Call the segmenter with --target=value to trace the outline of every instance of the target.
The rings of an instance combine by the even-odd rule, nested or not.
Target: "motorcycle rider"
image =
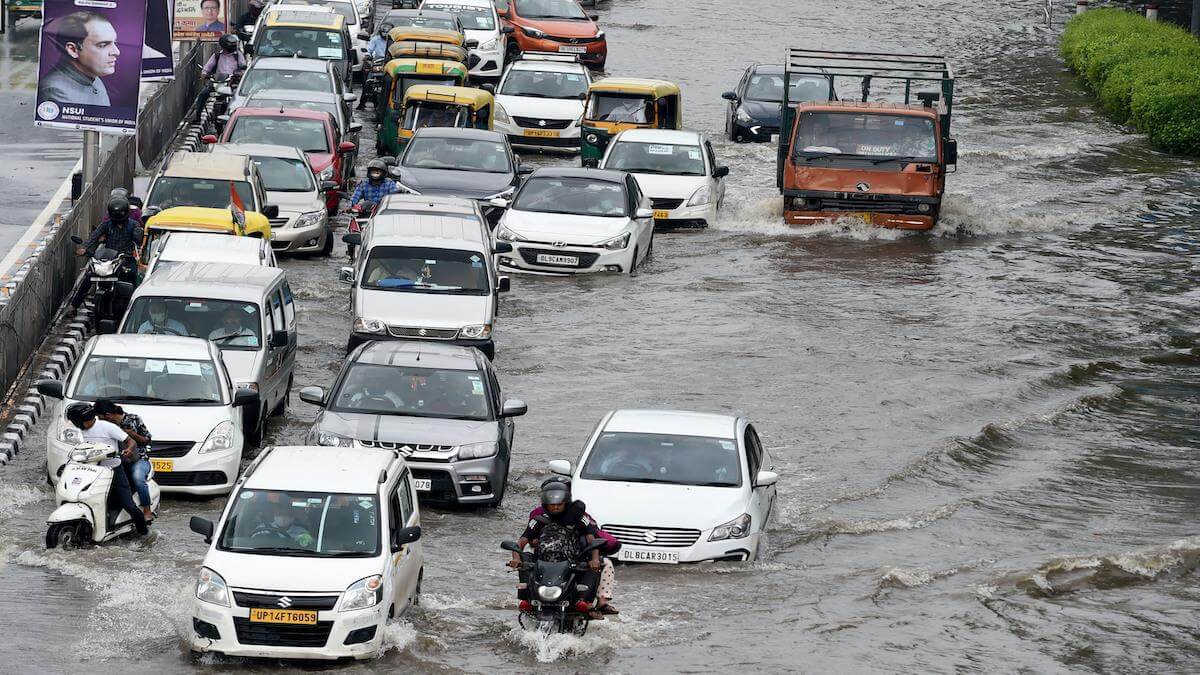
[[[615,586],[615,570],[612,561],[608,556],[616,555],[622,545],[613,535],[599,528],[594,518],[584,511],[583,517],[590,525],[594,532],[594,537],[606,540],[607,545],[600,549],[602,557],[602,564],[598,592],[598,609],[602,614],[609,615],[619,614],[619,610],[611,603]],[[543,487],[551,483],[562,483],[570,490],[570,480],[556,475],[543,481]],[[530,512],[528,517],[530,522],[547,512],[544,506],[538,506]],[[582,502],[577,502],[582,509]]]
[[[143,236],[143,229],[140,221],[130,216],[131,206],[129,200],[121,195],[110,199],[107,205],[107,216],[91,234],[81,247],[77,247],[76,256],[93,255],[101,241],[106,248],[115,250],[119,253],[132,256],[134,261],[138,261],[138,249]],[[91,274],[89,270],[85,275],[71,304],[76,310],[82,304],[91,285]],[[122,264],[118,271],[118,279],[136,284],[137,266],[133,264]]]
[[[141,500],[143,513],[148,523],[153,522],[154,518],[151,508],[151,499],[148,482],[151,466],[148,453],[152,437],[141,418],[134,414],[125,412],[121,406],[108,399],[98,399],[94,406],[95,413],[102,420],[116,425],[128,434],[136,443],[136,450],[133,454],[122,452],[122,465]]]
[[[86,403],[74,403],[67,408],[66,415],[68,421],[82,431],[82,441],[104,443],[119,450],[122,455],[136,453],[136,443],[133,438],[116,425],[106,421],[97,419],[95,411],[92,406]],[[148,535],[147,521],[141,509],[138,508],[133,499],[133,492],[125,471],[120,469],[120,460],[116,460],[118,465],[112,466],[102,461],[102,465],[112,469],[113,483],[110,493],[118,499],[123,510],[130,515],[138,535]]]
[[[246,59],[239,48],[240,44],[239,38],[235,34],[227,33],[220,37],[219,42],[220,50],[212,55],[206,62],[201,71],[200,77],[205,86],[198,97],[198,113],[204,110],[207,101],[215,88],[210,80],[216,74],[232,77],[236,72],[245,70],[247,66]]]
[[[241,39],[247,42],[250,41],[251,36],[247,28],[253,28],[257,23],[259,17],[266,3],[265,0],[250,0],[247,9],[237,20],[235,26]]]
[[[398,192],[399,188],[396,182],[387,176],[387,164],[378,158],[369,162],[367,166],[367,177],[359,182],[351,196],[349,209],[358,211],[358,217],[367,217],[372,206],[379,203],[385,195]],[[354,245],[348,245],[347,250],[349,256],[353,261],[354,255]]]
[[[367,52],[370,59],[368,67],[365,71],[369,74],[365,77],[370,77],[369,72],[369,66],[383,62],[387,59],[388,36],[393,27],[390,23],[383,23],[369,41],[367,48]],[[364,84],[364,91],[357,104],[356,110],[364,110],[367,97]],[[378,105],[378,101],[373,101],[374,105]]]

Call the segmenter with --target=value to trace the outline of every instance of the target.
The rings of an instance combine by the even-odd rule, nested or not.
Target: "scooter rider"
[[[358,206],[360,202],[379,203],[385,195],[398,192],[398,186],[396,182],[387,176],[387,164],[378,158],[369,162],[367,166],[367,178],[359,182],[351,196],[351,208]]]
[[[93,255],[101,242],[108,248],[132,257],[136,262],[138,255],[138,248],[143,236],[143,229],[140,221],[130,216],[131,205],[127,197],[117,196],[109,200],[107,207],[108,217],[95,228],[83,245],[76,250],[76,256]],[[91,277],[90,273],[85,276],[71,304],[76,309],[81,305],[90,287]],[[119,268],[118,275],[121,280],[136,283],[136,265],[126,263]]]
[[[98,399],[94,405],[94,410],[100,420],[116,425],[133,439],[136,445],[136,451],[132,453],[121,452],[122,467],[127,473],[131,483],[141,500],[143,513],[148,523],[154,520],[151,504],[151,497],[148,480],[151,469],[149,454],[149,447],[152,440],[151,434],[139,416],[131,413],[126,413],[122,407],[109,399]]]
[[[201,71],[200,77],[205,86],[198,97],[198,111],[203,111],[207,101],[215,88],[210,81],[214,75],[223,75],[231,78],[236,72],[245,70],[247,66],[246,59],[239,48],[240,42],[237,36],[227,32],[219,38],[220,50],[209,57]]]
[[[373,66],[381,63],[387,59],[388,36],[392,28],[391,23],[382,23],[374,36],[370,40],[367,47],[367,53],[370,59],[369,65]],[[364,79],[364,91],[357,104],[356,110],[364,110],[367,96]],[[378,105],[378,100],[373,100],[374,105]],[[369,71],[366,77],[371,77]]]
[[[122,455],[136,452],[136,441],[116,425],[103,420],[98,420],[92,406],[86,403],[74,403],[67,408],[66,415],[69,422],[81,430],[84,441],[105,443],[119,450]],[[145,535],[149,532],[146,518],[133,499],[133,492],[126,473],[120,466],[120,459],[102,461],[102,465],[112,469],[113,478],[111,493],[118,499],[122,509],[129,514],[139,535]]]

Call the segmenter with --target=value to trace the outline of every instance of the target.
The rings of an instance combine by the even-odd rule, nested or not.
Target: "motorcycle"
[[[229,106],[233,98],[233,94],[239,86],[244,70],[239,68],[231,75],[216,73],[211,76],[214,95],[211,118],[213,130],[216,134],[220,134],[229,118]]]
[[[592,551],[603,547],[608,543],[600,538],[583,547],[577,560],[558,561],[542,560],[530,552],[522,551],[514,541],[503,541],[501,549],[518,553],[521,557],[521,571],[526,581],[518,585],[518,589],[527,591],[528,599],[520,599],[518,620],[522,628],[527,628],[526,620],[532,621],[537,629],[544,634],[560,633],[581,636],[585,634],[591,620],[589,613],[593,605],[583,598],[589,589],[588,585],[579,583],[580,576],[590,571],[586,560]]]
[[[361,234],[369,223],[369,219],[376,206],[374,202],[363,200],[347,209],[350,218],[347,235],[342,238],[347,245],[347,252],[351,262],[355,261],[355,254],[357,246],[356,241],[361,241]],[[357,237],[350,237],[349,234],[353,234],[358,235]],[[344,197],[349,199],[348,194]]]
[[[382,123],[383,115],[386,110],[386,103],[383,98],[385,60],[376,61],[368,57],[363,69],[366,76],[363,87],[362,101],[371,103],[376,124]]]
[[[133,292],[133,283],[121,280],[122,270],[133,264],[133,258],[101,245],[92,256],[88,264],[88,273],[90,277],[91,293],[94,307],[93,318],[94,329],[97,334],[115,332],[116,325],[124,315]],[[80,247],[85,241],[77,236],[71,236],[71,241]]]
[[[67,549],[89,543],[102,543],[134,531],[135,525],[129,514],[122,510],[114,493],[113,471],[122,470],[116,449],[105,443],[84,442],[74,446],[56,484],[55,495],[57,507],[47,520],[46,547]],[[151,471],[147,479],[151,500],[150,506],[153,513],[158,514],[160,491]],[[140,497],[134,492],[134,500],[140,507]],[[97,515],[103,515],[98,522]]]

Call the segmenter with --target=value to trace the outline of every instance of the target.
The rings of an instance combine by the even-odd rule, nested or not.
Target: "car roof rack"
[[[550,61],[568,63],[580,63],[578,54],[565,54],[554,52],[532,51],[521,52],[518,60],[539,61]]]

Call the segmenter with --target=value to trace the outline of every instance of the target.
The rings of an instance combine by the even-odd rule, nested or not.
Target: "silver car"
[[[311,385],[300,390],[301,400],[323,408],[309,432],[306,444],[337,447],[380,448],[398,451],[411,467],[418,494],[429,501],[497,506],[503,501],[510,466],[515,418],[527,413],[527,406],[520,400],[503,400],[497,376],[488,359],[476,348],[421,342],[388,342],[370,341],[355,349],[345,362],[330,392]]]

